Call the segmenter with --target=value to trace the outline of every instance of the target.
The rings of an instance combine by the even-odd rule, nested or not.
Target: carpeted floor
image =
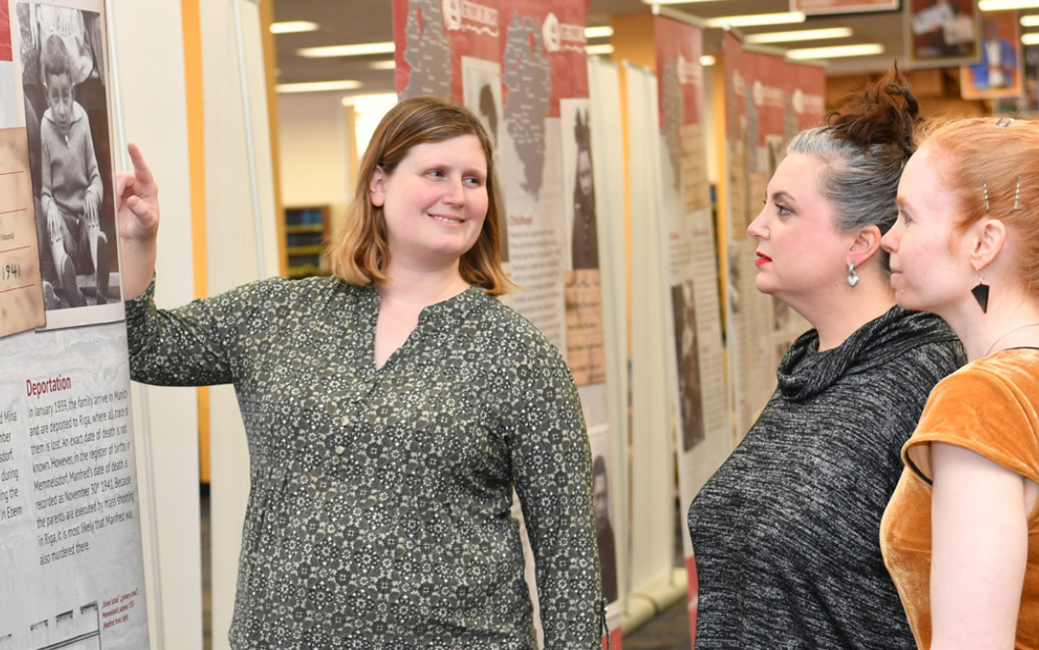
[[[683,598],[635,631],[624,635],[623,642],[623,650],[691,650],[688,612],[686,600]]]

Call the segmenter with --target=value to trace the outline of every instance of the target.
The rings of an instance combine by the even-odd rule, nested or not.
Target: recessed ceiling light
[[[874,43],[870,44],[794,49],[788,50],[785,54],[787,58],[796,60],[836,58],[882,54],[885,48],[880,44]]]
[[[718,28],[731,27],[743,27],[799,23],[805,22],[806,16],[805,12],[785,12],[777,13],[745,15],[711,18],[704,21],[706,26]]]
[[[832,39],[851,37],[853,33],[852,28],[842,27],[837,28],[828,28],[752,34],[745,36],[744,42],[752,44],[760,44]]]
[[[276,34],[295,33],[316,31],[320,26],[316,23],[305,21],[288,21],[284,22],[272,23],[270,26],[270,32]]]
[[[606,25],[604,26],[594,26],[586,27],[584,31],[585,39],[606,38],[613,36],[614,31],[611,26]]]
[[[1039,26],[1039,14],[1032,14],[1032,15],[1021,16],[1020,23],[1022,26],[1029,27]]]
[[[285,94],[334,91],[343,90],[352,90],[360,88],[362,85],[359,81],[353,80],[338,80],[336,81],[310,82],[280,84],[276,85],[276,92]]]
[[[611,44],[600,44],[596,45],[590,45],[586,46],[586,54],[590,56],[601,55],[608,55],[614,53],[614,46]]]
[[[1039,33],[1030,33],[1022,35],[1021,40],[1022,44],[1027,45],[1035,45],[1039,44]]]
[[[324,58],[358,56],[393,53],[395,49],[394,42],[378,42],[359,44],[302,48],[296,52],[299,56],[310,58]]]
[[[1039,7],[1039,0],[981,0],[978,4],[980,10],[984,12],[1025,9],[1030,9]]]
[[[701,55],[700,60],[701,66],[705,67],[709,67],[715,65],[717,59],[712,55]]]
[[[395,60],[391,59],[389,60],[373,61],[368,64],[368,67],[373,70],[395,70],[396,65]]]

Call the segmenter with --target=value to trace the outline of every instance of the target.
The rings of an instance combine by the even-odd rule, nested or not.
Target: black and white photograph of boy
[[[112,320],[122,311],[100,310],[93,316],[81,316],[69,320],[52,318],[49,312],[107,305],[121,301],[118,271],[117,238],[107,108],[103,24],[100,13],[40,3],[17,3],[15,7],[25,120],[28,137],[45,306],[48,313],[48,327]]]

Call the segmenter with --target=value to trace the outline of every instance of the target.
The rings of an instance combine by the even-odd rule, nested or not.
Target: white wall
[[[121,112],[113,111],[113,119],[122,114],[124,139],[138,143],[160,185],[162,223],[160,228],[156,299],[159,305],[176,306],[193,298],[193,264],[191,246],[191,221],[181,9],[179,0],[112,0],[109,4],[115,35],[110,44],[115,80],[110,90],[120,102]],[[133,408],[150,633],[152,648],[201,648],[202,633],[197,404],[195,389],[156,388],[133,384]],[[116,169],[129,169],[125,155],[112,154]],[[125,152],[125,142],[116,141],[119,152]],[[149,489],[149,475],[153,478],[154,491]]]
[[[278,99],[280,146],[280,182],[283,204],[287,207],[321,205],[330,205],[332,224],[341,224],[346,205],[352,196],[352,188],[349,183],[348,144],[348,133],[345,110],[339,93],[281,94]]]

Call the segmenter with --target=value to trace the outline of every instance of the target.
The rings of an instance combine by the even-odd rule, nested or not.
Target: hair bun
[[[901,149],[906,160],[916,149],[916,131],[923,120],[919,113],[919,104],[912,92],[906,79],[896,67],[877,80],[868,84],[864,90],[846,95],[840,109],[827,115],[827,122],[836,138],[848,141],[865,148],[887,145],[895,145]]]

